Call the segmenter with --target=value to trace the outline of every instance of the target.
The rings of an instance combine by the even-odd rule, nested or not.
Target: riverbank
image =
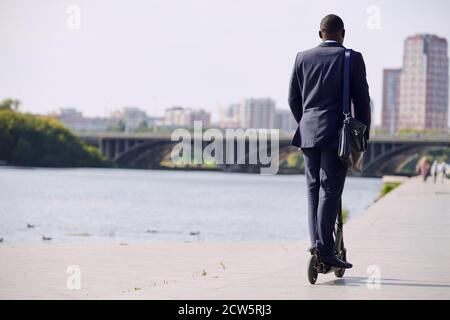
[[[447,269],[450,264],[450,185],[448,181],[444,184],[424,183],[413,177],[375,203],[362,214],[346,223],[344,231],[349,260],[356,265],[339,280],[332,275],[319,275],[318,283],[314,286],[309,285],[306,278],[307,242],[259,242],[151,244],[90,246],[0,246],[0,299],[28,298],[33,299],[103,299],[107,298],[130,299],[404,299],[450,299],[450,274]],[[68,277],[67,268],[73,265],[80,266],[81,290],[69,290],[66,285]],[[367,287],[367,280],[370,275],[375,276],[373,285]]]
[[[52,169],[0,168],[0,238],[5,239],[1,245],[32,245],[39,244],[64,245],[75,245],[164,242],[196,242],[267,241],[274,240],[297,241],[307,236],[306,208],[307,208],[305,176],[266,176],[251,174],[231,174],[220,172],[212,172],[111,169]],[[348,177],[343,202],[352,217],[357,216],[378,197],[382,179],[358,178]],[[53,238],[51,241],[43,241],[42,236]]]

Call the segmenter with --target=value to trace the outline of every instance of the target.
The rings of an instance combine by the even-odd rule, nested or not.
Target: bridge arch
[[[80,136],[88,143],[100,147],[101,152],[109,159],[115,161],[119,167],[136,168],[160,168],[160,161],[169,155],[171,150],[178,141],[171,141],[171,135],[166,133],[138,134],[109,134],[89,135]],[[400,169],[415,155],[420,154],[428,150],[450,147],[450,135],[441,137],[375,137],[368,142],[369,147],[365,156],[362,176],[381,176],[385,174],[398,174]],[[282,136],[279,140],[279,163],[281,164],[289,153],[296,150],[290,143],[291,136]],[[258,165],[248,165],[248,159],[251,155],[246,153],[246,165],[222,165],[222,171],[248,171],[253,172],[259,169]],[[204,144],[210,144],[206,140]]]
[[[119,167],[140,168],[157,168],[160,166],[160,162],[165,158],[172,148],[177,142],[169,143],[165,141],[150,140],[142,143],[137,144],[131,147],[116,155],[113,159]]]
[[[393,175],[400,174],[404,167],[414,156],[422,154],[427,151],[441,149],[446,147],[450,147],[450,142],[437,143],[431,142],[433,143],[402,142],[404,143],[395,143],[392,147],[387,150],[382,148],[381,152],[376,152],[376,148],[374,144],[365,156],[366,158],[363,168],[362,176],[375,177],[379,177],[385,175]]]

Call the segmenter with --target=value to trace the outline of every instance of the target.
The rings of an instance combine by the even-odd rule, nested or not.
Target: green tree
[[[146,121],[142,121],[136,129],[135,132],[141,133],[144,132],[148,132],[149,130],[149,129],[148,125]]]
[[[30,114],[17,112],[10,108],[2,108],[0,111],[0,159],[11,165],[47,167],[102,167],[113,165],[101,155],[98,149],[87,145],[80,139],[74,135],[57,120],[48,116],[38,116]]]
[[[8,98],[1,101],[0,102],[0,110],[9,110],[18,111],[20,104],[20,100]]]
[[[124,132],[125,130],[125,123],[121,120],[119,120],[117,124],[113,125],[108,127],[106,131],[109,132]]]

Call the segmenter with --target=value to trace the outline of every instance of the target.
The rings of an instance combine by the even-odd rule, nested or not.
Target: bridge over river
[[[78,134],[88,144],[98,147],[105,156],[116,163],[119,167],[128,168],[159,168],[161,161],[170,159],[170,154],[173,148],[180,141],[172,141],[170,133],[147,133],[143,134],[113,133],[103,133],[99,134]],[[450,147],[450,136],[434,137],[395,137],[375,136],[368,142],[368,148],[364,160],[363,176],[381,176],[387,174],[396,174],[416,155],[428,150]],[[291,145],[291,137],[287,135],[280,135],[279,140],[279,154],[280,164],[289,154],[297,149]],[[260,167],[247,163],[245,164],[221,165],[222,170],[229,171],[238,171],[251,172]],[[245,144],[248,158],[249,143],[252,139],[247,137]],[[203,148],[212,142],[200,139]],[[257,147],[262,147],[258,140]],[[193,145],[196,139],[191,139]]]

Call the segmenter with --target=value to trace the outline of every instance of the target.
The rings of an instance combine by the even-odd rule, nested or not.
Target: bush
[[[104,158],[96,148],[87,145],[74,135],[57,120],[47,116],[37,116],[30,114],[16,112],[10,109],[5,108],[0,110],[0,159],[11,165],[26,166],[49,167],[102,167],[111,166],[111,163]]]
[[[384,196],[390,192],[401,184],[401,182],[388,182],[384,183],[380,191],[380,198]]]
[[[342,219],[344,224],[346,223],[349,217],[349,209],[345,207],[343,207],[342,210]]]

